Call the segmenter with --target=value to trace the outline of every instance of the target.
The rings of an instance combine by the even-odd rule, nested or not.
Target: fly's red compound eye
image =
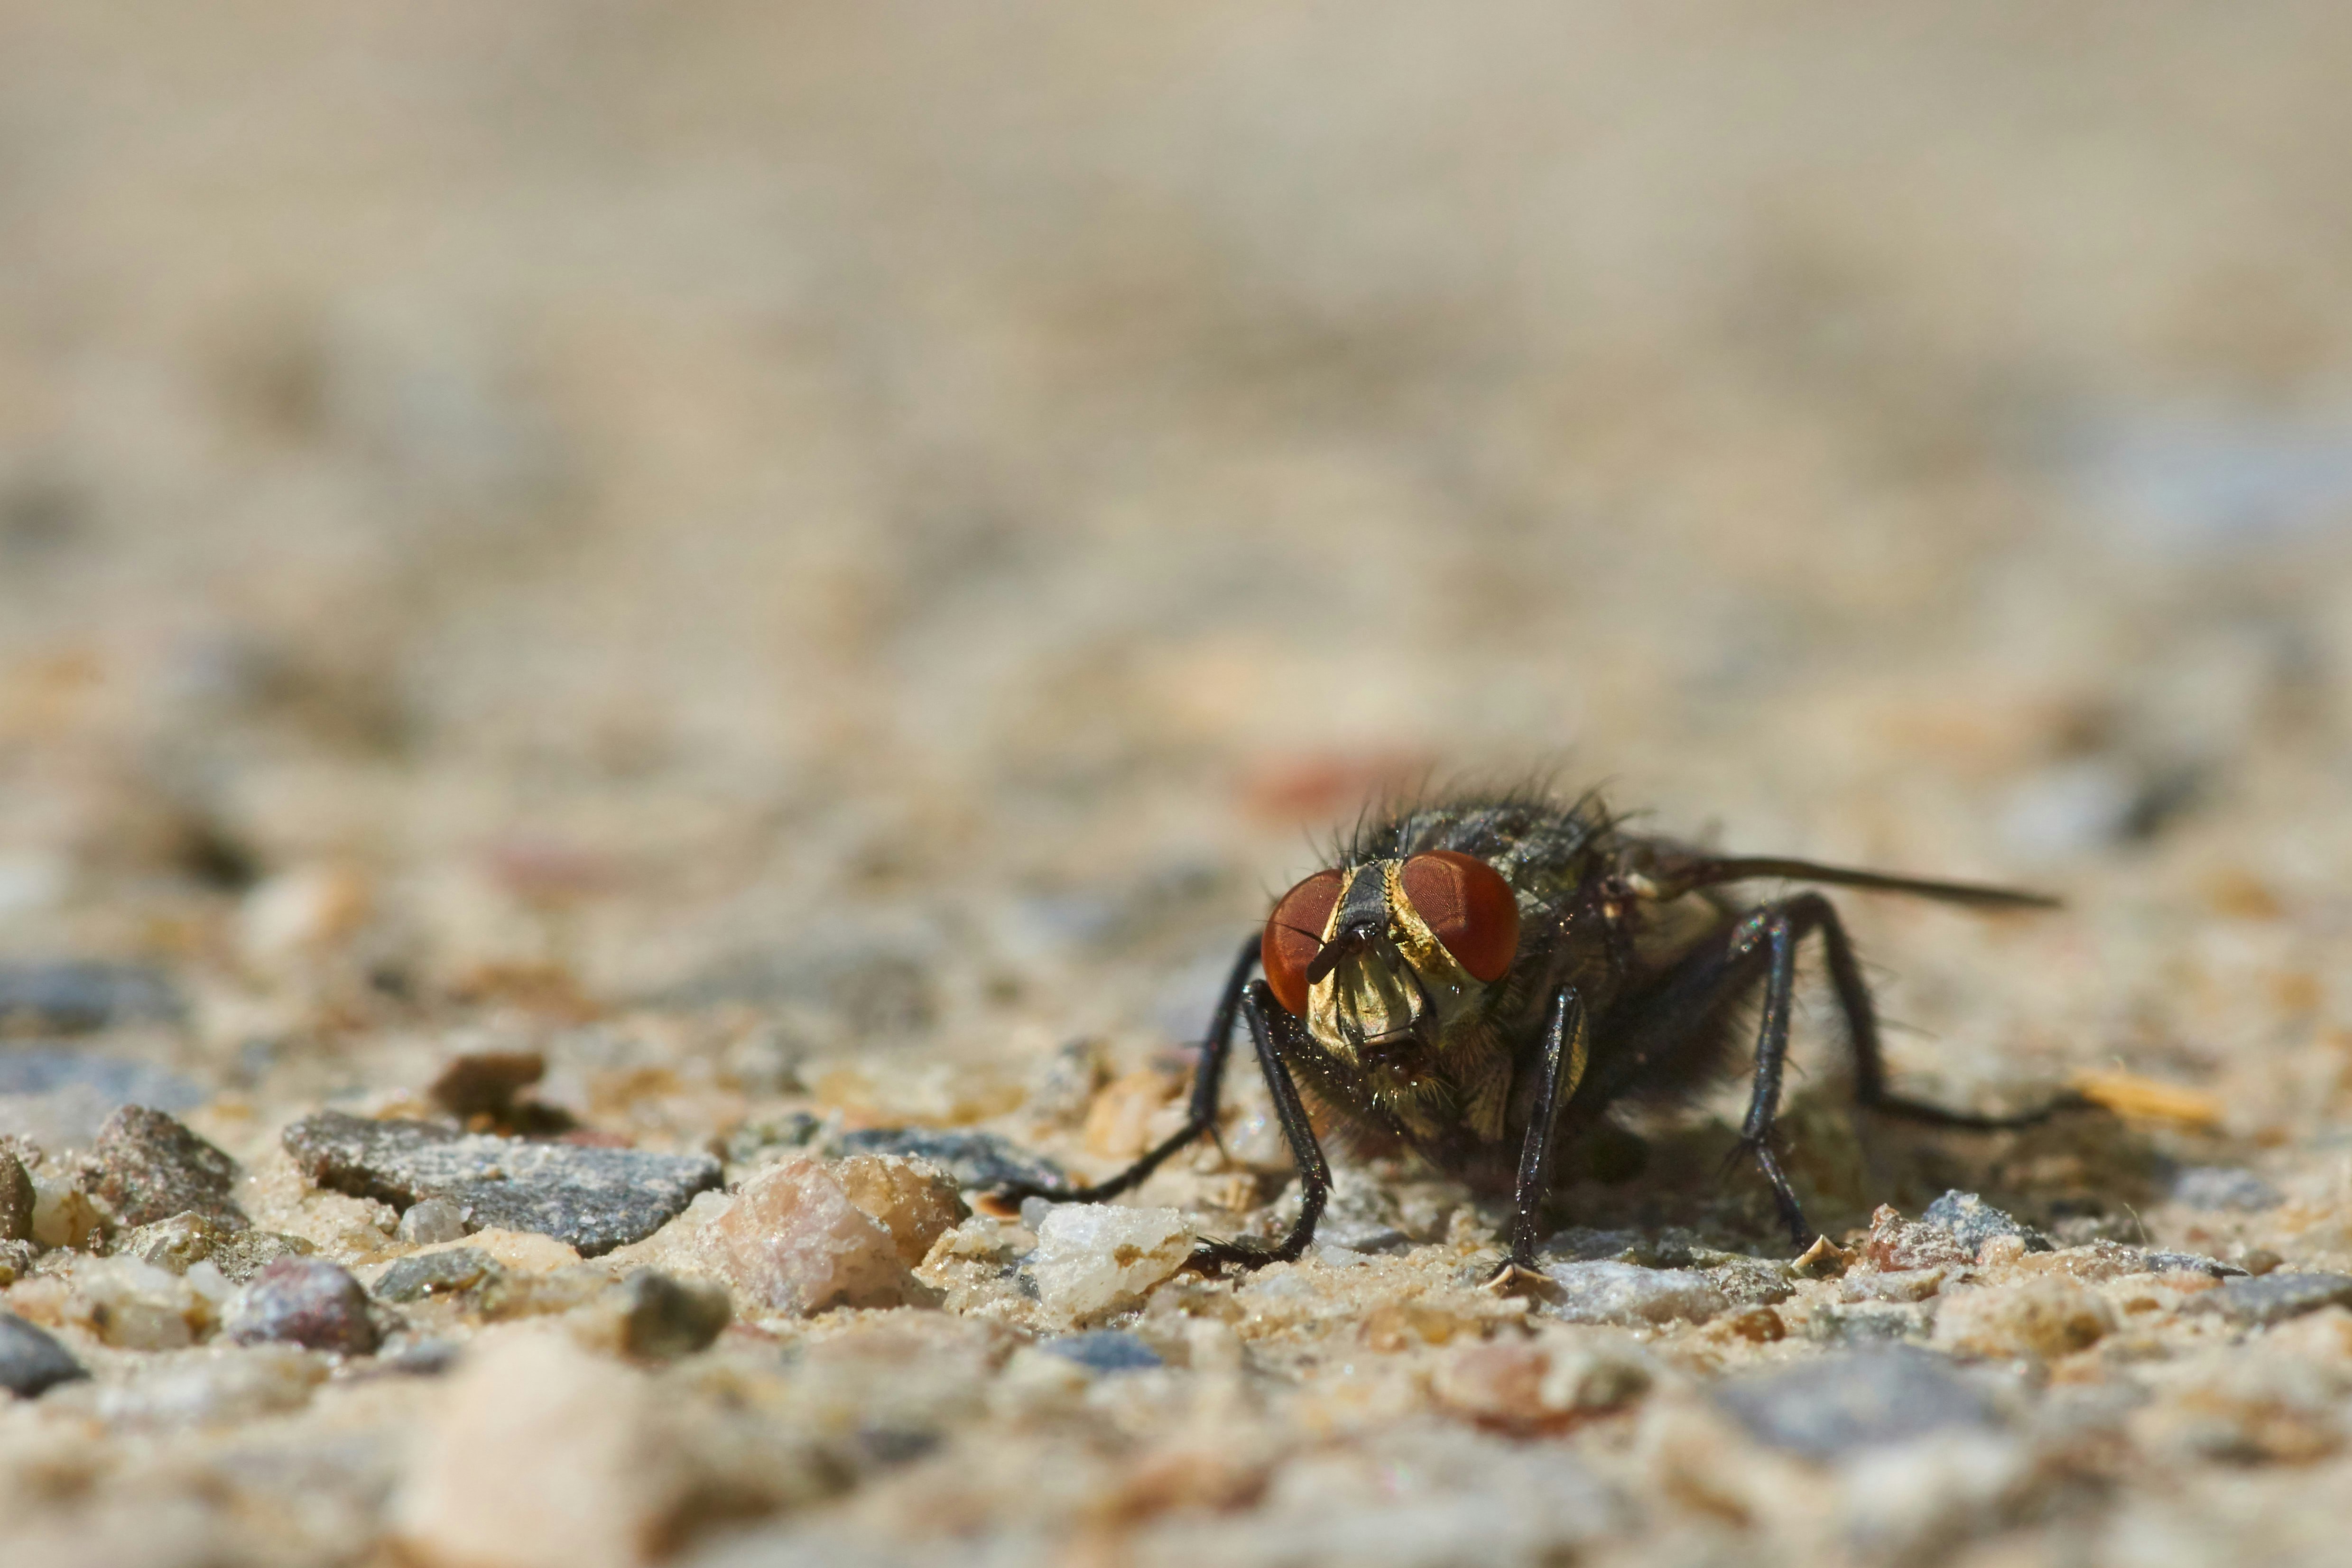
[[[1343,878],[1338,870],[1325,870],[1300,882],[1283,896],[1269,917],[1262,938],[1261,957],[1267,983],[1280,1005],[1293,1016],[1305,1016],[1310,987],[1306,973],[1322,946],[1322,935],[1342,889]]]
[[[1413,856],[1400,868],[1400,886],[1423,921],[1465,970],[1482,982],[1498,981],[1509,969],[1517,947],[1519,919],[1515,897],[1503,878],[1486,862],[1461,853],[1440,850]]]

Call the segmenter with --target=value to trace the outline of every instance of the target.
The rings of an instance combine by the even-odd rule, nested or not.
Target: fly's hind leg
[[[1991,1115],[1957,1110],[1895,1095],[1888,1091],[1874,1005],[1849,939],[1832,904],[1820,893],[1804,893],[1756,911],[1734,945],[1766,953],[1766,991],[1757,1045],[1754,1087],[1741,1134],[1742,1146],[1755,1159],[1771,1186],[1780,1215],[1797,1246],[1807,1246],[1811,1234],[1798,1200],[1780,1166],[1774,1138],[1785,1060],[1798,948],[1807,935],[1819,931],[1853,1058],[1856,1101],[1866,1109],[1934,1125],[1979,1131],[2009,1130],[2035,1125],[2082,1103],[2076,1096],[2064,1095],[2033,1110],[2015,1115]]]
[[[1254,935],[1244,945],[1230,971],[1202,1048],[1185,1124],[1123,1171],[1101,1183],[1081,1186],[1024,1183],[1008,1184],[991,1194],[995,1200],[1015,1204],[1034,1196],[1055,1202],[1098,1203],[1137,1187],[1172,1155],[1203,1136],[1215,1137],[1222,1079],[1244,992],[1260,955],[1260,939]]]

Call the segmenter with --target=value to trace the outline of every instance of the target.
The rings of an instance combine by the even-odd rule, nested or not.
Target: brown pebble
[[[501,1121],[510,1114],[517,1094],[541,1080],[545,1071],[545,1057],[535,1051],[467,1053],[449,1059],[426,1091],[434,1102],[463,1120],[482,1114]]]

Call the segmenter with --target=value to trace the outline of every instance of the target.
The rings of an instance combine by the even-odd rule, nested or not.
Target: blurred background
[[[2068,915],[1990,927],[1936,910],[1863,909],[1911,1065],[1951,1081],[2109,1064],[2214,1091],[2231,1127],[2264,1138],[2311,1131],[2342,1110],[2352,695],[2352,11],[2317,4],[1601,4],[656,5],[640,0],[351,7],[0,5],[0,955],[155,965],[181,1017],[132,1048],[207,1087],[294,1096],[404,1080],[447,1026],[557,1037],[558,1072],[667,1070],[677,1093],[757,1095],[796,1081],[855,1108],[877,1059],[1017,1064],[1078,1032],[1139,1058],[1196,1030],[1217,965],[1337,822],[1384,782],[1553,771],[1672,829],[1738,846],[2060,888]],[[979,1068],[920,1079],[940,1121],[1005,1108]]]

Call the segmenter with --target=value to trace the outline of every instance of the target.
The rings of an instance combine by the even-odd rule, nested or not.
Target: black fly
[[[1994,910],[2053,908],[2045,895],[1770,858],[1732,858],[1622,829],[1593,796],[1569,805],[1529,793],[1417,805],[1366,821],[1336,850],[1334,865],[1291,888],[1234,963],[1203,1044],[1186,1125],[1116,1177],[1087,1188],[1016,1187],[1003,1195],[1094,1202],[1128,1191],[1216,1123],[1220,1084],[1237,1022],[1245,1022],[1302,1181],[1299,1219],[1280,1245],[1204,1241],[1195,1261],[1246,1267],[1297,1258],[1311,1241],[1331,1183],[1305,1099],[1378,1141],[1407,1147],[1444,1173],[1515,1195],[1507,1277],[1535,1268],[1541,1210],[1561,1147],[1595,1131],[1612,1105],[1685,1100],[1708,1086],[1733,1057],[1745,1008],[1760,998],[1751,1094],[1740,1143],[1762,1172],[1797,1247],[1812,1237],[1774,1141],[1800,946],[1817,935],[1852,1048],[1857,1101],[1882,1113],[1948,1127],[1999,1130],[2040,1121],[2069,1100],[2016,1118],[1975,1115],[1905,1099],[1887,1089],[1871,995],[1835,908],[1817,890],[1753,904],[1733,894],[1735,885],[1769,879],[1846,886]]]

